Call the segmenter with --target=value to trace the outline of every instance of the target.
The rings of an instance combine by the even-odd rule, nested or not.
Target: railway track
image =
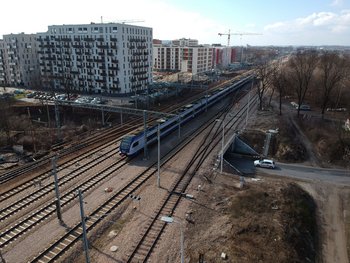
[[[43,198],[47,195],[55,191],[55,185],[54,180],[39,189],[35,191],[30,193],[18,200],[5,207],[0,209],[0,222],[4,221],[7,218],[17,213],[21,210],[33,204]],[[60,178],[58,185],[60,189],[72,181],[80,178],[81,177],[98,163],[103,162],[116,155],[117,155],[117,150],[115,149],[106,154],[100,155],[96,157],[92,160],[84,164],[80,167],[70,170],[68,174]],[[94,155],[102,149],[98,149],[92,153],[82,157],[78,160],[83,160],[84,158],[88,158]],[[61,167],[60,171],[70,166],[74,163],[73,162],[69,162],[66,167]],[[44,175],[46,178],[50,176],[50,173]],[[111,142],[110,145],[114,145],[114,142]]]
[[[124,259],[123,262],[132,263],[147,263],[166,226],[166,223],[160,220],[161,216],[173,216],[174,213],[181,199],[192,179],[204,161],[220,141],[221,127],[216,124],[215,118],[212,122],[206,125],[204,131],[207,127],[211,127],[200,144],[199,148],[196,150],[194,155],[184,170],[182,174],[168,191],[168,193],[162,202],[158,211],[156,211],[147,224],[146,229],[139,241],[131,252],[128,258]],[[232,121],[227,123],[224,127],[230,126],[229,129],[242,122],[242,116],[245,112],[246,104],[236,115]],[[212,131],[216,127],[214,134]]]
[[[4,247],[15,240],[19,237],[46,219],[54,214],[56,210],[56,201],[52,200],[46,204],[42,207],[33,212],[9,227],[4,231],[0,233],[0,248]],[[94,188],[100,183],[117,172],[120,169],[127,164],[126,158],[122,158],[111,165],[105,168],[100,172],[98,174],[94,175],[87,180],[77,185],[73,188],[62,194],[61,195],[61,207],[63,208],[71,202],[75,200],[77,190],[80,189],[84,193]],[[113,156],[114,153],[109,155]]]
[[[41,167],[48,165],[53,157],[58,154],[62,157],[68,156],[68,155],[88,147],[101,141],[101,138],[113,136],[113,133],[119,129],[114,127],[113,129],[109,129],[105,132],[103,134],[99,134],[85,140],[85,141],[81,142],[77,145],[72,146],[66,149],[59,150],[57,153],[50,155],[32,163],[26,165],[18,169],[11,171],[0,176],[0,184],[3,184],[18,177],[29,173],[39,169]]]
[[[116,208],[122,204],[128,196],[134,192],[152,176],[156,173],[155,162],[151,167],[141,174],[137,176],[123,187],[109,199],[96,209],[87,217],[86,221],[87,231],[90,232],[104,217],[112,212]],[[81,225],[82,224],[78,223],[68,232],[53,243],[46,249],[41,253],[29,262],[52,262],[56,260],[60,257],[80,239],[82,235],[82,230]],[[174,187],[175,191],[180,191],[186,184],[187,186],[190,181],[187,183],[179,183]],[[186,146],[188,142],[184,142],[176,151],[176,153]],[[166,157],[168,161],[169,159],[176,154],[173,152],[171,156]],[[194,134],[191,135],[187,136],[189,137],[194,136]],[[164,165],[167,162],[163,162]]]
[[[35,182],[42,181],[46,179],[52,175],[52,172],[50,168],[48,171],[44,171],[44,172],[40,174],[34,179],[26,182],[1,194],[0,198],[0,202],[2,202],[24,191],[25,191],[34,186]],[[108,143],[107,144],[98,146],[91,151],[84,153],[76,158],[59,163],[61,164],[56,168],[57,172],[59,172],[71,166],[76,163],[85,160],[83,159],[88,159],[93,156],[100,152],[106,147],[119,142],[119,139]],[[75,171],[81,168],[77,168],[72,171]],[[0,211],[0,217],[1,219],[1,214],[2,208]],[[36,192],[36,191],[32,193],[33,194],[37,193]]]

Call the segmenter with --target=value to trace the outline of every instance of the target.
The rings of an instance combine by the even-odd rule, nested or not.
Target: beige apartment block
[[[153,69],[156,71],[164,71],[187,72],[195,74],[204,72],[209,71],[213,68],[213,48],[210,46],[204,46],[200,45],[192,46],[182,46],[179,44],[189,44],[184,41],[181,43],[174,42],[180,45],[168,44],[154,44],[153,49]],[[198,41],[192,40],[191,44],[198,43]]]

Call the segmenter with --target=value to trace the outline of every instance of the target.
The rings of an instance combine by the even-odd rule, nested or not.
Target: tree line
[[[299,50],[287,57],[274,60],[260,60],[255,68],[255,72],[258,83],[257,90],[259,101],[259,109],[263,110],[263,101],[269,89],[270,91],[270,101],[275,92],[279,95],[279,111],[282,115],[282,101],[285,96],[292,96],[296,98],[296,104],[301,105],[308,101],[319,107],[323,118],[327,108],[331,106],[337,108],[343,106],[349,107],[350,95],[350,56],[345,54],[333,51]],[[300,116],[300,107],[297,107],[297,115]]]

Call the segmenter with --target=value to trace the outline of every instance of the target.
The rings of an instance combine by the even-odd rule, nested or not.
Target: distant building
[[[214,46],[213,49],[213,67],[216,68],[225,68],[227,67],[234,62],[234,58],[233,54],[235,54],[235,50],[231,47],[218,46]]]
[[[153,44],[162,44],[162,41],[158,39],[153,39]]]
[[[198,45],[198,40],[185,39],[175,40],[170,45],[158,44],[153,45],[153,70],[158,71],[188,72],[194,74],[208,71],[212,69],[212,48],[209,46],[202,46]]]
[[[152,80],[151,66],[152,58],[152,28],[115,23],[98,24],[90,23],[92,24],[74,25],[61,25],[49,26],[47,32],[38,34],[41,76],[45,86],[57,89],[67,89],[92,93],[117,94],[130,94],[146,89],[148,85]]]
[[[26,34],[22,33],[20,34],[11,34],[3,36],[2,51],[2,62],[4,66],[3,69],[5,74],[4,80],[6,84],[12,86],[29,87],[36,88],[40,86],[40,74],[38,57],[37,50],[36,34]],[[0,70],[0,76],[1,74],[1,68]],[[1,82],[1,75],[0,80]]]
[[[192,39],[180,38],[182,39],[172,40],[172,45],[177,46],[187,47],[198,46],[199,44],[198,45],[198,40]]]

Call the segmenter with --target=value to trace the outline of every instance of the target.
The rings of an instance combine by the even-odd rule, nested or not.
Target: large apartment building
[[[3,56],[4,58],[4,41],[2,40],[0,40],[0,85],[4,85],[6,82],[5,75],[4,60]]]
[[[9,34],[3,36],[2,51],[2,60],[4,72],[4,82],[8,85],[14,86],[31,87],[36,88],[40,86],[40,74],[38,57],[37,50],[36,34],[27,34],[21,33],[19,34]]]
[[[41,76],[44,84],[48,88],[52,87],[56,89],[67,89],[92,93],[117,94],[131,94],[146,89],[148,85],[152,80],[151,64],[152,60],[152,28],[115,23],[102,23],[98,24],[92,23],[91,24],[75,25],[59,25],[49,26],[47,32],[38,34]]]
[[[188,41],[190,40],[183,39],[182,41],[178,40],[172,41],[172,44],[168,45],[164,44],[153,44],[153,69],[156,71],[175,71],[188,72],[193,74],[197,74],[203,72],[211,70],[213,61],[212,57],[213,55],[212,48],[209,46],[204,46],[198,45],[198,41],[194,40]]]

